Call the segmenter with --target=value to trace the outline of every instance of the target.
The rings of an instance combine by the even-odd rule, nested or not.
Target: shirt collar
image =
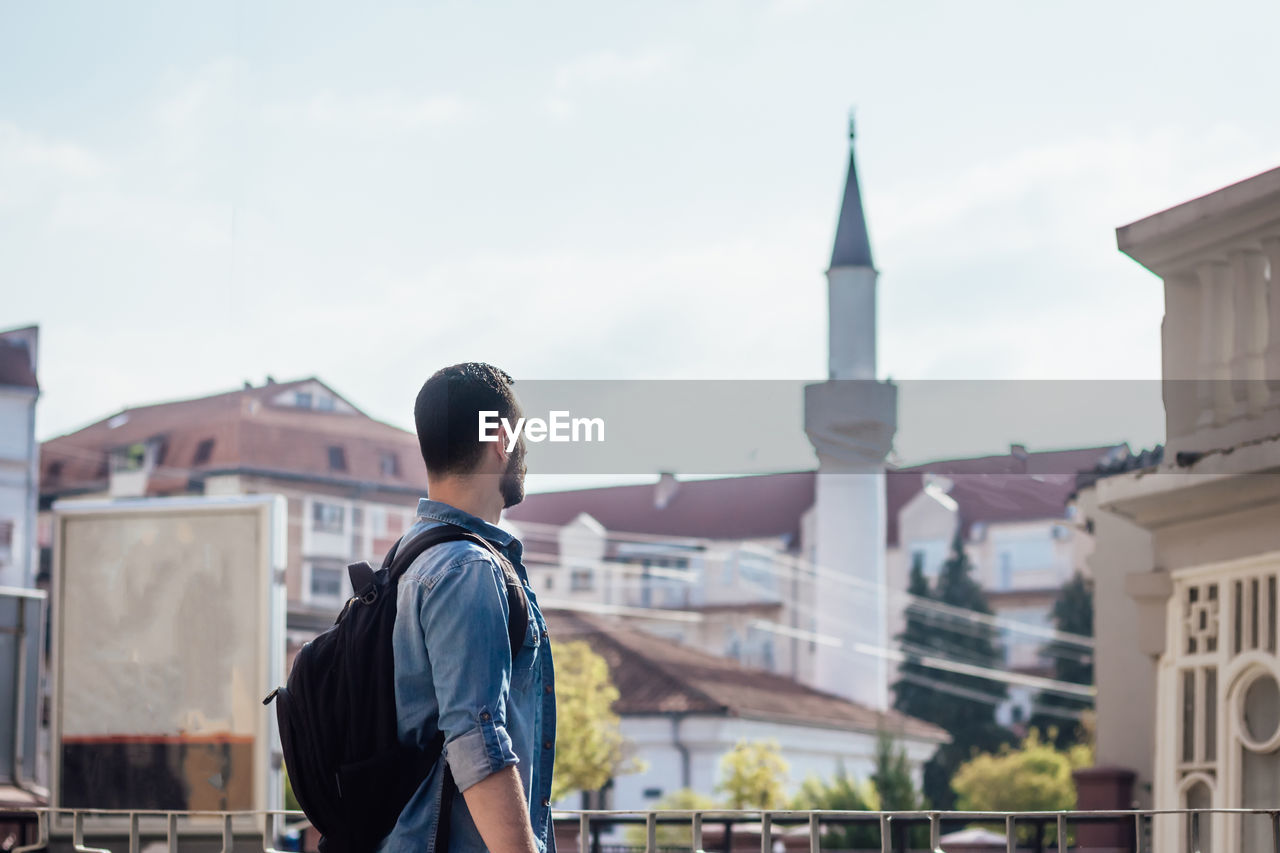
[[[416,511],[419,517],[456,525],[479,535],[505,548],[511,545],[515,538],[511,533],[478,517],[445,503],[427,498],[421,498]]]

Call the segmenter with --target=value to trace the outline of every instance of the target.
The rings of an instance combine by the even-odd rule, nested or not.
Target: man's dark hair
[[[415,421],[420,447],[427,469],[434,474],[468,473],[477,465],[482,455],[483,446],[479,440],[479,412],[496,411],[499,417],[514,422],[519,415],[519,408],[511,388],[513,380],[506,372],[486,363],[468,362],[442,368],[430,377],[421,388],[415,402]]]

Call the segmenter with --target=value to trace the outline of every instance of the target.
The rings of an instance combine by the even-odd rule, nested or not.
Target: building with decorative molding
[[[1280,646],[1277,607],[1280,555],[1280,167],[1117,229],[1118,248],[1159,277],[1165,300],[1162,379],[1168,437],[1163,453],[1132,469],[1102,477],[1081,489],[1079,507],[1093,526],[1097,544],[1090,561],[1097,589],[1097,759],[1123,783],[1133,783],[1132,799],[1156,807],[1275,808],[1280,802]],[[1209,822],[1207,850],[1254,853],[1272,849],[1268,816],[1216,815]],[[1185,821],[1158,818],[1154,850],[1189,850]]]

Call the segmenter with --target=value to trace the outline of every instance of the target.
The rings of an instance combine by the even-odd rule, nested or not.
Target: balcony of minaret
[[[1231,448],[1244,442],[1280,434],[1280,168],[1118,229],[1118,247],[1164,280],[1165,312],[1162,330],[1162,375],[1169,454]]]

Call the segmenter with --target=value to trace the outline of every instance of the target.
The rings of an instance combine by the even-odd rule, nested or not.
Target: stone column
[[[1267,285],[1267,326],[1265,346],[1265,373],[1272,403],[1280,405],[1280,234],[1262,239],[1262,246],[1269,263],[1269,275]]]
[[[1236,412],[1256,417],[1265,406],[1268,396],[1265,382],[1264,352],[1266,329],[1266,282],[1264,276],[1265,259],[1262,253],[1252,248],[1234,250],[1230,254],[1234,299],[1234,346],[1230,367]]]
[[[1230,384],[1229,364],[1233,347],[1234,330],[1232,321],[1234,297],[1232,290],[1227,284],[1227,266],[1220,262],[1206,262],[1197,267],[1201,290],[1201,360],[1198,378],[1201,382],[1198,400],[1201,409],[1198,426],[1222,425],[1230,418],[1233,408]]]

